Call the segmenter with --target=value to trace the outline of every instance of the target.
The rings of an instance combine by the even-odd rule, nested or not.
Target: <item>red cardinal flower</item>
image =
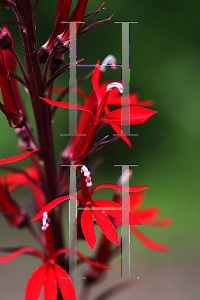
[[[81,194],[78,194],[77,196],[79,203],[77,225],[78,223],[78,237],[81,232],[79,228],[79,224],[81,225],[82,231],[84,235],[87,242],[93,251],[96,243],[96,238],[93,220],[93,215],[98,225],[107,238],[112,242],[119,245],[118,235],[113,224],[110,219],[107,215],[111,216],[120,222],[122,222],[122,206],[119,204],[112,201],[102,199],[98,200],[91,200],[93,193],[99,189],[106,188],[111,188],[117,190],[121,190],[129,192],[137,192],[148,188],[148,186],[129,187],[125,187],[120,185],[114,184],[105,184],[99,185],[93,188],[89,192],[88,188],[92,185],[89,171],[84,165],[81,170]],[[67,195],[54,200],[48,204],[31,220],[32,222],[42,218],[44,212],[49,212],[56,206],[60,203],[66,200],[70,200],[70,195]],[[125,224],[136,225],[142,225],[139,219],[129,212],[129,222]]]
[[[136,193],[134,193],[130,195],[130,210],[143,224],[144,225],[160,227],[167,227],[172,225],[173,223],[173,219],[169,217],[168,218],[158,219],[157,218],[160,212],[160,210],[157,206],[153,206],[146,208],[142,209],[138,209],[142,204],[144,200],[144,193],[140,192]],[[169,251],[169,247],[167,246],[153,241],[144,235],[139,229],[134,226],[130,226],[130,229],[133,234],[147,247],[153,250],[160,251]],[[117,225],[117,222],[115,222],[115,225]]]
[[[115,110],[103,116],[102,116],[107,107],[107,100],[112,89],[117,88],[122,94],[123,88],[122,84],[117,82],[109,84],[103,96],[102,97],[99,82],[99,62],[97,62],[92,78],[93,88],[96,95],[97,101],[95,101],[93,105],[90,101],[91,107],[86,104],[86,107],[79,105],[74,105],[67,103],[63,103],[44,98],[41,99],[52,105],[59,107],[66,108],[72,108],[76,109],[81,110],[89,115],[84,114],[84,117],[79,120],[78,128],[77,133],[84,133],[86,135],[82,137],[74,137],[69,147],[65,152],[72,160],[76,160],[90,150],[93,144],[96,134],[97,130],[99,126],[102,122],[110,124],[117,134],[121,133],[121,129],[115,126],[122,125],[121,117],[122,113],[130,112],[130,117],[125,119],[123,125],[132,125],[141,124],[147,121],[156,111],[137,106],[130,106],[130,108],[126,107]],[[86,130],[83,132],[83,129],[79,132],[80,127]]]
[[[26,213],[21,209],[19,207],[14,201],[9,194],[5,186],[1,183],[0,184],[0,204],[1,212],[6,218],[6,219],[10,225],[18,227],[23,227],[26,223]]]
[[[10,195],[11,192],[15,189],[17,184],[17,179],[20,180],[20,174],[15,174],[14,181],[16,182],[13,182],[14,186],[15,187],[11,186],[11,182],[9,178],[9,175],[3,176],[1,176],[0,181],[0,206],[2,211],[1,211],[5,216],[9,224],[19,227],[23,227],[25,224],[26,220],[26,216],[25,212],[21,209],[19,207],[13,200]],[[35,149],[33,150],[28,152],[20,155],[0,160],[0,165],[5,165],[3,164],[11,163],[23,160],[31,155],[35,152],[39,150],[40,149]],[[19,186],[22,182],[21,181],[20,184],[18,180],[18,184]],[[42,204],[44,205],[44,201]],[[24,173],[23,176],[25,176]]]
[[[54,247],[50,225],[45,232],[46,238],[47,254],[46,258],[41,251],[28,247],[21,248],[9,255],[4,257],[0,257],[0,263],[5,263],[11,261],[19,255],[24,253],[28,253],[33,254],[39,257],[42,261],[43,265],[37,268],[31,276],[27,284],[25,295],[25,300],[38,300],[42,290],[44,284],[44,300],[50,300],[57,299],[57,283],[59,287],[63,298],[63,300],[76,300],[76,293],[72,281],[69,276],[69,275],[63,268],[59,266],[57,262],[60,255],[71,252],[78,256],[85,261],[95,267],[109,269],[112,267],[109,265],[94,262],[79,252],[71,249],[62,249],[56,252],[54,251]]]
[[[99,67],[97,72],[93,76],[94,87],[96,85],[98,90],[98,80],[99,82],[99,94],[103,96],[106,92],[108,85],[113,82],[109,82],[101,84],[106,67],[106,66],[110,65],[112,68],[116,68],[116,60],[114,56],[108,55],[102,63],[101,67]],[[81,94],[83,98],[84,102],[84,107],[90,110],[94,115],[97,110],[98,103],[97,96],[93,87],[89,97],[83,89],[77,88],[77,92]],[[108,97],[106,101],[104,110],[106,114],[110,113],[109,107],[121,107],[121,95],[118,90],[119,89],[115,88],[110,91]],[[91,116],[88,112],[83,110],[79,119],[77,126],[77,134],[85,134],[86,131],[91,121]],[[74,152],[82,138],[81,136],[75,135],[69,144],[63,152],[62,155],[63,158],[71,157],[75,156]],[[143,101],[138,101],[139,97],[137,94],[132,94],[129,96],[130,102],[130,106],[139,106],[146,107],[151,106],[155,103],[151,100]],[[121,130],[120,126],[112,124],[111,125],[114,131],[118,134],[120,134],[122,139],[126,142],[129,147],[131,147],[131,143],[128,137],[124,135],[121,135]],[[54,88],[54,92],[62,92],[65,88]]]
[[[20,169],[19,172],[8,172],[0,177],[0,182],[1,184],[5,184],[7,189],[9,193],[11,193],[21,186],[24,186],[31,190],[33,194],[34,198],[34,203],[36,204],[37,210],[38,211],[39,211],[45,206],[46,202],[44,192],[41,186],[42,183],[40,173],[37,166],[33,162],[31,167],[28,167]]]
[[[8,120],[9,125],[12,127],[21,127],[23,126],[23,122],[24,120],[22,112],[18,109],[13,93],[12,88],[10,82],[9,75],[6,69],[2,50],[0,48],[0,85],[3,101],[4,101],[4,105],[0,103],[0,108],[4,114],[5,114]]]

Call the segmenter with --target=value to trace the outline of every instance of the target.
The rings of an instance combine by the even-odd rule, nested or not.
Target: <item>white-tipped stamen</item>
[[[90,175],[90,173],[88,169],[84,164],[81,169],[81,173],[84,173],[84,177],[85,175],[86,177]]]
[[[124,88],[122,84],[118,82],[114,82],[110,83],[107,87],[107,91],[109,91],[113,89],[113,88],[117,88],[121,94],[122,93],[123,93]]]
[[[48,218],[48,213],[46,212],[43,213],[42,222],[42,226],[41,228],[44,232],[49,226],[48,222],[47,224]]]
[[[106,66],[111,65],[112,70],[113,69],[116,69],[116,58],[112,55],[108,55],[103,61],[101,66],[100,67],[100,71],[101,71],[105,72],[106,68]]]
[[[90,172],[86,166],[84,166],[86,165],[82,166],[81,171],[81,173],[84,173],[84,176],[87,178],[85,179],[86,185],[87,187],[91,187],[92,185],[91,177],[90,176]]]

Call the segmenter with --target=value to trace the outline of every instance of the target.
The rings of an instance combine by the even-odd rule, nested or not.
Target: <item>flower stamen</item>
[[[49,223],[47,223],[48,219],[48,214],[49,213],[45,212],[43,214],[42,220],[42,224],[43,224],[41,228],[44,232],[49,226]]]
[[[81,173],[84,173],[84,175],[86,178],[85,179],[86,185],[87,187],[91,187],[92,185],[91,177],[90,176],[90,172],[86,166],[84,166],[86,165],[82,166],[81,171]]]
[[[113,82],[109,84],[108,83],[107,90],[108,91],[109,91],[113,89],[113,88],[117,88],[121,94],[122,93],[123,93],[124,88],[122,84],[118,82]]]
[[[106,72],[105,71],[107,66],[110,65],[112,69],[116,69],[116,58],[112,55],[108,55],[103,61],[101,66],[100,67],[100,71]]]

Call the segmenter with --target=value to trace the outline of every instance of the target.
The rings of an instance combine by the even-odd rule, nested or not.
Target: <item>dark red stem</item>
[[[26,31],[21,29],[20,30],[21,37],[24,54],[28,77],[30,94],[37,128],[38,139],[41,152],[41,157],[43,161],[43,171],[44,185],[47,202],[48,203],[57,197],[56,182],[56,171],[54,153],[54,149],[52,128],[50,108],[48,104],[38,98],[43,95],[44,89],[39,59],[37,53],[37,45],[35,35],[35,27],[32,18],[31,0],[16,0],[16,10],[21,13],[19,14],[23,21]],[[64,247],[63,243],[62,228],[58,209],[50,213],[52,229],[56,251]]]

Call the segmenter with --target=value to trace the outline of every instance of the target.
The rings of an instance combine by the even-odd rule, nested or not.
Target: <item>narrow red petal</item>
[[[110,188],[118,190],[130,192],[130,193],[133,192],[138,192],[149,188],[149,186],[144,186],[128,187],[115,184],[101,184],[99,185],[98,185],[93,188],[92,189],[89,194],[89,197],[87,198],[91,198],[92,194],[96,191],[102,188]]]
[[[172,226],[174,224],[174,220],[170,217],[167,218],[159,219],[152,222],[147,225],[158,227],[165,227]]]
[[[98,106],[100,103],[102,98],[100,89],[99,84],[99,61],[98,61],[95,67],[92,78],[92,82],[94,90],[98,100]]]
[[[16,156],[10,157],[11,158],[1,159],[0,161],[0,165],[7,164],[7,163],[11,163],[15,162],[20,161],[28,157],[34,153],[35,152],[39,150],[40,149],[34,149],[34,150],[26,152],[26,153]]]
[[[94,204],[101,208],[103,210],[109,208],[113,210],[119,211],[120,213],[121,209],[121,204],[119,204],[115,202],[108,200],[102,199],[98,199],[100,200],[92,200],[92,204]]]
[[[62,92],[66,89],[63,87],[54,87],[53,90],[54,93]]]
[[[116,125],[111,125],[111,126],[115,132],[119,135],[120,135],[120,138],[130,147],[132,147],[132,145],[128,137],[127,137],[123,131],[120,126]],[[107,115],[110,111],[106,105],[105,108],[105,112]],[[116,90],[117,89],[114,89],[110,91]]]
[[[114,226],[107,215],[101,210],[92,210],[92,212],[96,220],[98,225],[106,237],[112,242],[118,245],[120,245],[119,240],[119,238],[116,230]]]
[[[94,118],[93,114],[91,110],[87,109],[83,106],[70,103],[65,103],[52,100],[46,98],[38,97],[43,100],[49,104],[62,108],[64,108],[82,110],[86,112],[90,113],[90,115],[92,116],[93,120]]]
[[[127,102],[128,97],[129,97],[130,102],[130,106],[134,106],[147,107],[152,106],[154,105],[154,101],[152,100],[138,101],[139,97],[138,94],[132,94],[129,96],[126,96],[125,95],[124,100]],[[109,97],[107,101],[107,105],[110,106],[121,106],[122,101],[121,96],[116,95],[118,96],[116,97]]]
[[[68,196],[63,196],[56,199],[47,204],[32,220],[31,218],[31,222],[33,222],[43,217],[43,213],[46,212],[48,213],[50,211],[56,206],[60,203],[66,200],[69,200],[70,199],[70,195],[66,195]]]
[[[87,257],[78,251],[76,251],[72,249],[66,248],[67,249],[62,249],[56,252],[56,253],[54,257],[55,260],[57,260],[58,256],[64,253],[68,253],[70,252],[78,256],[82,259],[84,260],[91,265],[95,267],[97,267],[105,269],[112,269],[112,266],[110,265],[100,263],[96,262],[95,262],[91,260]]]
[[[119,221],[122,222],[122,208],[121,204],[116,203],[112,201],[101,199],[103,200],[92,200],[92,204],[94,204],[96,205],[108,214]],[[142,224],[139,219],[134,214],[130,213],[129,214],[129,220],[124,224],[137,225],[142,225]]]
[[[53,264],[49,264],[49,265],[45,282],[44,289],[44,300],[57,300],[57,281],[54,269],[52,265]]]
[[[141,206],[144,200],[145,194],[142,192],[138,192],[134,193],[131,193],[130,196],[130,210],[133,214],[134,212],[137,208]]]
[[[101,199],[99,200],[92,200],[92,204],[95,205],[96,205],[101,209],[114,218],[120,221],[121,221],[122,217],[121,205],[112,201],[108,200]]]
[[[56,276],[58,283],[63,299],[64,300],[76,300],[76,293],[71,279],[70,278],[68,273],[58,265],[56,264],[54,264],[54,265]]]
[[[136,211],[135,210],[134,214],[142,223],[148,223],[154,221],[159,214],[160,213],[160,209],[156,206],[151,206],[153,207],[150,207]]]
[[[10,112],[20,117],[21,115],[15,101],[12,89],[10,82],[8,71],[6,70],[3,52],[0,47],[0,88],[2,95],[3,100],[5,109]],[[17,122],[16,120],[16,126],[17,124],[18,120]],[[2,107],[3,107],[2,103],[1,106]]]
[[[132,147],[132,145],[129,139],[125,134],[121,128],[121,127],[117,125],[112,125],[111,123],[111,126],[115,132],[115,133],[119,135],[122,140],[130,147]]]
[[[43,285],[45,280],[47,269],[47,263],[46,263],[35,270],[33,274],[31,276],[28,282],[25,293],[25,300],[38,300],[42,290]]]
[[[86,240],[91,249],[93,250],[96,244],[96,236],[93,221],[92,213],[90,209],[84,209],[83,214],[82,212],[81,223],[81,227]],[[88,207],[87,207],[85,208],[90,208]]]
[[[44,263],[46,260],[45,255],[44,257],[43,253],[38,250],[28,247],[24,247],[24,248],[19,249],[14,252],[13,253],[9,255],[4,257],[0,257],[0,263],[6,263],[14,259],[18,256],[25,253],[31,253],[36,255],[41,258],[41,259]]]
[[[100,122],[104,122],[109,124],[120,125],[134,125],[141,124],[147,121],[153,114],[157,113],[157,111],[155,111],[145,108],[137,106],[129,106],[131,107],[126,107],[115,110],[104,116],[100,121]],[[123,115],[123,124],[122,121],[122,113]]]
[[[153,241],[148,238],[136,228],[132,226],[131,225],[130,229],[133,234],[147,247],[153,250],[158,251],[169,251],[169,247],[165,245],[161,244],[158,243]]]

